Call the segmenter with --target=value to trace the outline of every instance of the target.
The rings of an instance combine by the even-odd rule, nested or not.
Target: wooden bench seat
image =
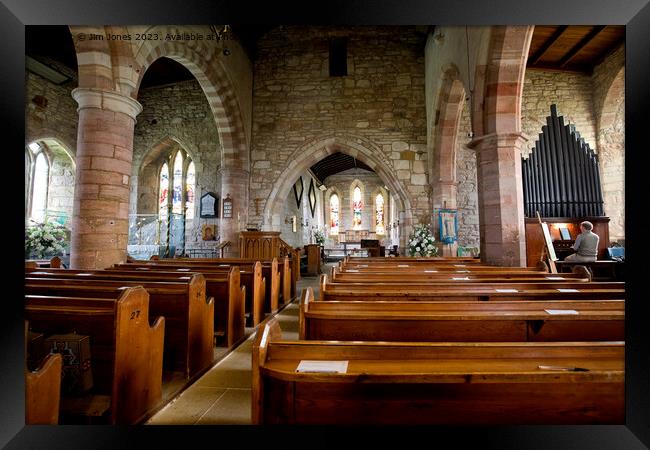
[[[149,325],[149,295],[143,287],[128,287],[121,290],[115,290],[113,298],[90,298],[67,296],[25,295],[25,316],[33,330],[47,335],[73,333],[90,336],[93,382],[92,394],[110,396],[110,406],[108,419],[111,424],[136,424],[162,402],[162,366],[165,329],[165,317],[158,317]]]
[[[42,425],[55,425],[59,423],[60,388],[61,388],[62,368],[62,359],[60,354],[49,354],[43,360],[39,366],[35,371],[26,370],[25,375],[25,425],[33,425],[37,424]]]
[[[37,259],[31,260],[25,260],[25,268],[60,268],[64,266],[62,260],[59,256],[55,256],[48,260],[44,259],[36,260]]]
[[[316,301],[311,287],[303,290],[299,314],[299,339],[315,340],[394,341],[492,342],[620,340],[625,340],[624,300],[584,301],[580,302],[562,301],[425,302],[355,301]],[[569,310],[578,314],[549,314],[546,310]]]
[[[278,320],[272,319],[263,323],[253,345],[252,392],[252,424],[392,424],[425,425],[471,424],[623,424],[625,420],[624,342],[606,342],[436,343],[321,341],[282,341]],[[348,361],[346,373],[296,373],[300,360]],[[545,366],[586,368],[586,371],[552,370]]]
[[[214,301],[211,297],[206,299],[206,281],[202,274],[175,274],[175,279],[138,273],[128,274],[112,274],[101,271],[83,271],[89,275],[82,275],[76,271],[61,270],[56,272],[52,271],[35,271],[28,273],[25,282],[25,292],[34,295],[63,295],[67,296],[113,298],[126,286],[143,286],[148,292],[148,309],[150,322],[159,316],[165,317],[166,323],[164,358],[164,366],[165,370],[182,372],[185,378],[190,378],[211,366],[214,359],[213,347],[214,337]]]
[[[279,274],[277,270],[277,266],[264,268],[259,261],[236,266],[228,264],[213,264],[185,263],[183,258],[173,260],[159,260],[140,263],[117,264],[112,267],[119,270],[128,269],[158,271],[162,270],[189,271],[199,272],[205,274],[211,273],[215,274],[228,272],[231,267],[237,267],[240,272],[240,283],[246,287],[245,308],[248,326],[255,326],[264,319],[264,312],[277,311],[279,298]],[[264,276],[265,270],[270,278]]]
[[[376,272],[340,271],[333,267],[329,278],[332,282],[370,282],[397,283],[423,281],[429,282],[448,281],[485,282],[553,282],[562,281],[585,282],[592,281],[588,272],[559,274],[542,273],[508,272],[503,273],[488,271],[469,271],[465,270],[455,271],[437,271],[429,270],[425,272],[404,272],[400,271],[384,272]]]
[[[140,273],[151,272],[162,273],[169,272],[186,274],[201,273],[206,281],[206,296],[214,298],[214,330],[217,345],[232,348],[245,338],[245,308],[246,288],[241,283],[239,266],[232,266],[226,271],[201,270],[188,267],[176,268],[152,265],[142,265],[137,264],[117,264],[109,269],[104,269],[108,272],[121,273],[135,272]]]
[[[232,267],[239,271],[239,278],[241,286],[245,288],[241,291],[244,299],[244,310],[246,321],[246,325],[253,327],[260,323],[263,319],[264,306],[265,300],[266,278],[262,276],[262,271],[261,264],[257,262],[251,266],[232,266],[227,265],[220,267],[211,267],[181,264],[177,265],[167,263],[159,264],[159,261],[153,261],[146,263],[132,263],[115,265],[112,269],[121,270],[125,269],[130,270],[134,269],[142,272],[147,271],[153,272],[174,270],[180,272],[190,272],[220,274],[229,273]]]

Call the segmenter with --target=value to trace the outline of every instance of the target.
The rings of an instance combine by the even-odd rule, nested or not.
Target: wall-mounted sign
[[[224,219],[233,217],[233,201],[230,197],[228,193],[226,197],[222,200],[223,214],[222,216]]]
[[[200,202],[200,218],[218,218],[218,210],[219,212],[218,203],[219,203],[218,198],[214,193],[208,192],[201,197]]]

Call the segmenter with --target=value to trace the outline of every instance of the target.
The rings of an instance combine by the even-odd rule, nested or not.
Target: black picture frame
[[[302,198],[304,190],[304,187],[301,175],[293,186],[293,190],[296,202],[297,207],[300,208]]]
[[[317,201],[315,190],[314,181],[315,180],[311,179],[309,188],[308,192],[309,208],[310,206],[311,217],[314,218],[315,212],[316,201]]]
[[[219,218],[219,198],[214,192],[208,192],[201,196],[200,201],[200,218]]]
[[[330,3],[322,8],[278,8],[276,4],[260,4],[256,9],[243,2],[220,2],[224,8],[217,8],[213,2],[198,0],[184,4],[182,9],[169,0],[158,0],[155,8],[133,8],[133,2],[115,0],[87,8],[87,3],[77,0],[62,3],[37,0],[26,2],[7,0],[0,7],[0,19],[7,45],[0,47],[3,63],[0,72],[3,80],[4,124],[5,140],[14,148],[24,147],[24,53],[25,24],[134,23],[225,23],[229,21],[249,23],[359,23],[361,10],[364,14],[364,24],[463,23],[470,25],[556,23],[626,24],[626,68],[626,90],[626,143],[629,148],[643,148],[648,140],[644,118],[650,116],[649,90],[650,64],[650,8],[647,0],[616,3],[606,0],[550,0],[543,4],[536,0],[499,0],[492,2],[469,0],[453,4],[423,0],[394,3]],[[543,426],[420,427],[408,431],[414,439],[434,439],[461,447],[549,449],[554,448],[590,449],[597,448],[643,449],[650,445],[649,405],[650,341],[644,321],[646,289],[642,273],[643,265],[633,254],[626,286],[626,324],[626,423],[621,425]],[[159,448],[186,445],[188,437],[213,439],[217,432],[221,438],[246,439],[250,442],[266,443],[270,437],[286,437],[286,430],[228,426],[179,427],[49,426],[24,426],[24,391],[22,302],[7,302],[4,308],[2,341],[6,350],[2,364],[2,427],[0,446],[10,448],[62,448],[71,449],[132,447],[146,441],[149,445],[164,444]],[[344,428],[328,427],[328,437],[320,435],[328,443],[357,433],[369,444],[376,442],[398,444],[402,442],[392,429]],[[644,201],[639,194],[645,191],[645,167],[639,155],[626,158],[626,203],[634,205]],[[8,286],[22,296],[24,248],[20,239],[9,239],[5,250],[8,255],[20,254],[20,259],[10,264]],[[626,242],[641,242],[644,208],[626,208]],[[12,237],[24,234],[24,221],[10,218],[3,224]],[[290,431],[297,438],[313,438],[314,430],[297,427]],[[20,196],[10,196],[8,211],[20,210]],[[20,152],[8,152],[12,167],[21,167]]]

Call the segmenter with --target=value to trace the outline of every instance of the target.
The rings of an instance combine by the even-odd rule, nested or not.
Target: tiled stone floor
[[[177,396],[147,421],[145,425],[251,425],[251,383],[252,343],[257,330],[250,329],[250,337],[219,362],[203,376]],[[305,287],[311,286],[318,295],[318,277],[303,277],[297,284],[297,297],[276,315],[280,322],[283,339],[298,340],[298,306],[300,294]],[[329,264],[323,268],[323,273],[329,272]]]

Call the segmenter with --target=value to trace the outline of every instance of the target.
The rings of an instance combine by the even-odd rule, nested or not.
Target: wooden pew
[[[126,264],[115,264],[111,269],[103,269],[108,272],[119,273],[126,273],[135,272],[139,273],[152,272],[162,273],[172,271],[185,274],[196,273],[201,273],[206,281],[206,296],[214,298],[214,333],[217,338],[217,344],[231,348],[241,342],[245,337],[245,306],[246,290],[245,286],[241,286],[240,271],[238,266],[231,266],[225,271],[202,270],[198,268],[185,267],[175,268],[152,264],[128,263]]]
[[[624,300],[558,301],[453,302],[363,301],[315,301],[313,291],[310,287],[303,290],[299,314],[299,339],[318,340],[457,342],[493,342],[621,340],[625,339]],[[578,314],[549,314],[546,310],[571,310]]]
[[[136,424],[162,402],[162,367],[165,317],[157,317],[151,327],[149,323],[149,295],[143,287],[129,287],[115,292],[115,296],[111,298],[90,298],[63,296],[25,295],[25,315],[32,329],[49,335],[75,332],[79,334],[90,336],[93,380],[92,396],[110,396],[109,419],[110,424]]]
[[[345,264],[354,263],[360,263],[364,264],[369,263],[424,263],[428,264],[435,263],[446,263],[477,264],[482,264],[480,258],[470,257],[445,257],[441,256],[431,257],[409,257],[405,256],[399,257],[356,257],[348,255],[340,262]]]
[[[25,268],[59,268],[63,267],[62,259],[58,256],[54,256],[49,260],[25,260]]]
[[[28,273],[25,282],[25,292],[34,295],[64,295],[68,296],[112,298],[125,286],[143,286],[149,294],[148,306],[149,318],[152,322],[158,316],[165,316],[166,322],[164,357],[165,370],[182,372],[185,378],[190,378],[211,366],[214,358],[213,348],[214,334],[214,301],[211,297],[206,300],[206,279],[200,274],[172,274],[176,278],[170,279],[169,275],[157,276],[146,273],[118,274],[103,273],[103,271],[86,271],[66,270],[33,271]]]
[[[468,301],[513,300],[578,300],[623,299],[625,294],[624,283],[614,282],[593,282],[587,283],[581,282],[515,283],[511,282],[475,283],[467,283],[462,281],[433,283],[408,283],[396,284],[371,282],[365,283],[329,283],[326,275],[321,275],[319,294],[319,300],[402,300],[435,301],[439,300]]]
[[[253,265],[235,266],[239,270],[240,284],[246,288],[241,291],[244,296],[245,305],[244,309],[246,318],[246,325],[253,327],[260,323],[264,317],[266,283],[266,278],[262,276],[262,267],[258,260]],[[145,271],[166,271],[170,270],[181,271],[193,271],[201,273],[223,274],[230,272],[231,265],[215,266],[210,266],[191,264],[175,263],[162,263],[157,260],[155,261],[139,262],[123,264],[117,264],[111,269],[123,270],[124,268],[129,269],[135,269]]]
[[[59,416],[60,394],[62,371],[62,359],[60,354],[49,354],[43,360],[38,368],[34,371],[25,370],[25,425],[42,424],[49,424],[56,425],[59,421]]]
[[[541,272],[509,272],[481,271],[437,271],[431,270],[427,271],[409,272],[404,271],[378,272],[340,271],[332,266],[329,280],[336,283],[355,282],[372,282],[393,283],[414,282],[418,281],[427,282],[447,281],[490,282],[504,281],[511,282],[555,282],[559,281],[588,282],[591,278],[589,272],[562,274],[553,274]]]
[[[464,425],[569,424],[624,424],[625,418],[624,342],[425,343],[325,341],[282,341],[278,320],[272,318],[263,322],[253,344],[252,379],[252,424],[398,424],[419,425],[460,424]],[[348,361],[346,373],[296,373],[300,360]],[[557,370],[548,367],[583,368],[587,371]]]
[[[279,272],[278,287],[270,289],[273,293],[278,292],[278,305],[280,301],[284,304],[288,303],[293,299],[292,291],[295,291],[295,281],[292,280],[291,263],[289,258],[286,256],[283,258],[261,259],[243,258],[178,258],[159,260],[164,263],[186,263],[202,265],[242,265],[253,264],[258,260],[262,265],[262,274],[268,280],[272,280],[269,286],[267,282],[267,297],[268,297],[269,288],[277,283],[273,280]]]
[[[277,259],[271,265],[265,266],[258,261],[251,263],[243,263],[239,266],[242,285],[246,286],[246,291],[249,295],[246,299],[247,311],[250,315],[249,324],[255,327],[264,317],[264,312],[276,312],[279,306],[280,276],[277,267]],[[137,268],[157,270],[175,270],[184,269],[205,273],[224,273],[230,270],[231,264],[215,264],[196,261],[197,262],[186,262],[187,258],[143,262],[113,265],[115,269],[129,268]]]

